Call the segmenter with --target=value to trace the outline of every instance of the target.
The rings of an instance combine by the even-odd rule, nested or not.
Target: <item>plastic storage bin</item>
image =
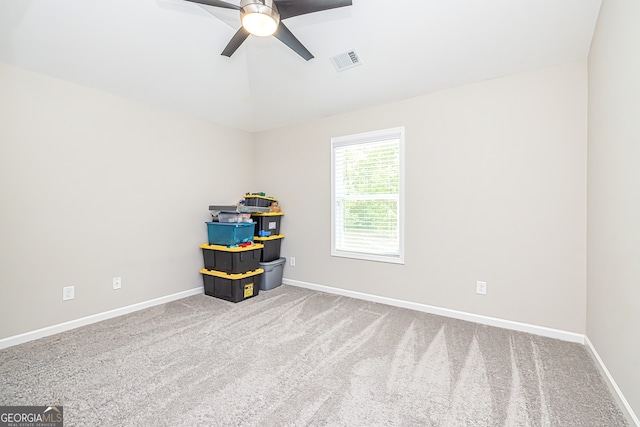
[[[224,223],[238,223],[253,222],[249,213],[234,213],[220,212],[217,216],[219,222]]]
[[[256,282],[257,276],[262,275],[265,270],[259,269],[242,274],[227,274],[223,272],[200,269],[203,278],[205,294],[211,296],[233,302],[238,302],[259,295],[259,286]]]
[[[202,249],[204,261],[204,268],[208,270],[213,270],[236,274],[251,271],[258,269],[262,250],[265,247],[261,244],[255,244],[245,247],[231,247],[203,244],[199,246]]]
[[[281,244],[284,237],[284,235],[273,235],[275,236],[261,237],[254,237],[254,240],[258,243],[264,245],[261,257],[260,262],[268,262],[276,260],[280,257]]]
[[[284,265],[286,261],[286,258],[281,258],[270,262],[263,262],[259,263],[260,267],[264,272],[262,275],[258,276],[256,282],[261,290],[264,291],[270,290],[279,286],[282,284],[283,272]]]
[[[255,226],[255,222],[245,223],[232,223],[206,222],[208,230],[208,241],[210,245],[231,246],[253,241],[254,232]]]
[[[245,201],[245,205],[249,206],[268,207],[274,202],[279,201],[275,198],[254,194],[246,194],[244,197]]]
[[[256,223],[254,235],[257,236],[263,236],[280,235],[280,227],[282,216],[285,214],[282,212],[269,212],[267,213],[258,213],[252,214],[252,219]]]

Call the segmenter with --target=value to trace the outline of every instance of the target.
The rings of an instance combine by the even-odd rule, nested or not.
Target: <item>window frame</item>
[[[385,129],[362,133],[331,138],[331,256],[389,263],[398,264],[404,264],[404,229],[405,215],[404,202],[405,180],[405,127],[395,127],[393,128]],[[398,195],[398,239],[399,246],[397,255],[385,255],[336,249],[337,208],[336,201],[336,170],[335,166],[336,156],[335,152],[337,147],[370,143],[383,141],[398,139],[399,186]]]

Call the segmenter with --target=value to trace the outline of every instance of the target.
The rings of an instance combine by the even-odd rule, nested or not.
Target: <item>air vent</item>
[[[334,56],[330,58],[334,65],[336,70],[340,72],[354,67],[362,64],[360,58],[355,49],[352,49],[347,51],[340,54]]]

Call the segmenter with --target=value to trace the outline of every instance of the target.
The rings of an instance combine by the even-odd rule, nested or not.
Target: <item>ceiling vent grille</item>
[[[330,58],[336,69],[339,72],[355,67],[362,64],[360,58],[355,49],[352,49],[347,51],[340,54],[334,56]]]

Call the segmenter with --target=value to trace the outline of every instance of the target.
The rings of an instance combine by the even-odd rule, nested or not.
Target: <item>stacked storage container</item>
[[[269,212],[259,213],[252,213],[251,217],[255,224],[254,241],[264,246],[259,263],[260,268],[264,270],[264,274],[257,280],[262,291],[269,290],[282,285],[283,268],[286,259],[280,257],[281,246],[284,235],[280,233],[281,220],[285,213],[273,209]],[[277,207],[278,199],[265,196],[262,194],[245,194],[245,204],[248,206],[271,207],[275,204]]]
[[[204,268],[200,270],[204,281],[205,294],[233,302],[237,302],[258,295],[260,288],[257,282],[264,272],[259,265],[264,245],[253,243],[253,235],[255,228],[255,223],[251,221],[246,214],[232,213],[221,214],[219,220],[228,222],[207,222],[209,243],[200,245],[203,252]]]

